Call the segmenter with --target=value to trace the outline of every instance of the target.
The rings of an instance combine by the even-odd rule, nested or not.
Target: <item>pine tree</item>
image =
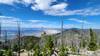
[[[6,51],[6,56],[13,56],[12,53],[12,51],[10,49]]]
[[[53,52],[54,43],[53,42],[52,36],[47,36],[47,40],[45,44],[45,49],[46,47],[47,53],[48,55],[51,56]]]
[[[37,44],[34,46],[34,50],[35,54],[34,52],[33,56],[40,56],[40,49],[39,44]]]
[[[41,49],[41,55],[44,56],[51,56],[52,55],[54,50],[52,49],[54,48],[53,37],[45,34],[44,37],[42,34],[42,38],[44,39],[42,39],[44,43],[43,42],[43,47]]]
[[[19,45],[15,44],[13,46],[13,50],[12,48],[13,51],[18,52],[18,46]]]
[[[60,56],[68,56],[68,48],[65,48],[67,47],[63,45],[58,49],[60,50],[58,54]]]
[[[94,51],[97,50],[97,45],[96,36],[95,32],[91,29],[90,30],[90,41],[88,46],[90,51]]]
[[[0,51],[0,56],[5,56],[3,54],[5,53],[2,51]]]

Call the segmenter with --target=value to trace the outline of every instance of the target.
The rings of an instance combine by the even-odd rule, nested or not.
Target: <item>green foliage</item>
[[[0,42],[0,46],[2,44],[1,40]]]
[[[45,46],[48,56],[52,56],[50,55],[52,54],[54,45],[53,41],[52,37],[53,38],[52,36],[47,36],[47,40],[45,44]]]
[[[6,55],[7,56],[13,56],[12,53],[12,51],[11,50],[7,50]]]
[[[34,52],[35,52],[33,56],[40,56],[40,49],[39,44],[36,44],[34,47]]]
[[[95,31],[94,33],[92,29],[90,29],[90,38],[91,36],[90,41],[88,47],[90,48],[87,48],[91,51],[93,51],[97,50],[97,45],[96,40],[96,36]]]
[[[33,49],[34,45],[38,43],[39,39],[38,37],[31,36],[27,36],[25,37],[24,38],[24,39],[22,43],[23,43],[22,48],[24,48],[29,51],[29,50]]]
[[[6,45],[3,47],[4,50],[8,50],[9,48],[10,47]]]
[[[92,42],[90,42],[88,47],[89,47],[90,52],[91,51],[93,51],[97,50],[97,46],[96,43]]]
[[[16,52],[19,50],[17,49],[19,49],[17,44],[14,44],[13,49],[12,50]]]
[[[81,48],[85,48],[87,44],[88,43],[84,40],[86,39],[81,39],[80,46]]]
[[[42,48],[41,53],[42,56],[47,56],[47,52],[46,48]]]
[[[91,39],[90,40],[91,42],[95,42],[96,44],[96,36],[95,32],[91,29],[90,30],[90,35]]]
[[[58,54],[60,56],[68,56],[67,51],[68,53],[68,48],[66,48],[66,47],[62,45],[59,49],[60,50]]]
[[[35,44],[37,44],[40,39],[40,38],[33,36],[25,36],[21,37],[20,45],[20,49],[26,49],[27,51],[32,50]],[[15,41],[13,42],[12,43],[12,47],[13,51],[17,52],[19,48],[18,43],[18,38],[13,40]]]
[[[77,50],[77,49],[74,45],[71,49],[72,52],[76,52]]]
[[[26,50],[28,50],[28,51],[32,49],[34,47],[33,44],[34,43],[30,43],[28,44],[27,45]]]
[[[35,49],[35,52],[33,56],[40,56],[40,54],[39,49]]]
[[[51,56],[53,52],[53,48],[54,48],[53,37],[52,36],[44,35],[42,36],[42,39],[44,44],[43,47],[40,49],[40,48],[36,48],[34,49],[35,51],[36,52],[34,55],[38,55],[38,56],[41,55],[41,56]],[[39,50],[36,49],[39,49]],[[44,42],[45,42],[45,43]],[[39,46],[38,46],[39,47]],[[38,51],[38,52],[37,51]],[[39,53],[38,53],[39,52]],[[37,54],[36,53],[37,53]],[[39,55],[38,54],[39,54]]]
[[[13,56],[12,53],[12,51],[10,50],[3,50],[1,51],[0,52],[0,56]]]
[[[51,49],[55,46],[54,45],[53,41],[52,36],[48,36],[47,39],[45,46],[47,48]]]
[[[0,51],[0,56],[3,56],[4,52],[2,51]]]

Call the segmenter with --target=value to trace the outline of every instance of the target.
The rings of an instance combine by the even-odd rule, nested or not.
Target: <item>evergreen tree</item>
[[[18,52],[18,46],[19,45],[15,44],[13,46],[13,50],[12,48],[13,51]]]
[[[34,52],[33,56],[40,56],[40,49],[39,44],[37,44],[34,46],[34,50],[35,54]]]
[[[44,35],[46,36],[42,37],[43,38],[45,43],[44,44],[42,48],[40,49],[42,50],[41,53],[42,56],[51,56],[52,55],[54,51],[53,48],[54,48],[53,37],[52,36]]]
[[[0,51],[0,56],[5,56],[3,54],[5,53],[2,51]]]
[[[88,46],[90,51],[95,51],[97,49],[97,45],[96,36],[95,32],[91,29],[90,30],[90,41]]]
[[[53,49],[54,45],[53,41],[52,36],[47,36],[47,40],[45,44],[45,47],[47,51],[47,55],[50,56],[53,54]]]
[[[63,45],[58,49],[60,50],[58,54],[60,56],[68,56],[68,48],[67,48]]]
[[[6,56],[13,56],[12,53],[13,52],[9,49],[10,50],[7,50]]]

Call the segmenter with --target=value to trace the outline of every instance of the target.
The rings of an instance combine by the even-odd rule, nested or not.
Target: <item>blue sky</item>
[[[61,19],[65,20],[64,21],[64,28],[81,28],[83,22],[84,24],[84,28],[91,28],[100,29],[100,25],[99,27],[100,21],[100,1],[98,0],[0,0],[0,11],[2,15],[0,15],[0,19],[2,20],[0,20],[2,23],[2,27],[9,29],[10,29],[14,28],[15,30],[16,26],[17,26],[15,21],[20,21],[21,23],[21,27],[24,28],[42,28],[40,27],[49,28],[60,28],[61,23]]]

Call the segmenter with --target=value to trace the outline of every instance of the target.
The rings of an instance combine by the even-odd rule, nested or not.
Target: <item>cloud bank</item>
[[[68,19],[66,20],[74,21],[80,23],[88,24],[92,24],[92,23],[85,20],[75,19],[77,18],[70,18],[72,19]]]
[[[57,29],[60,29],[61,28],[61,25],[58,24],[55,24],[55,22],[51,22],[46,20],[23,20],[19,18],[15,18],[15,17],[9,17],[9,16],[0,16],[0,22],[1,22],[2,27],[10,29],[9,28],[14,28],[14,29],[17,28],[18,25],[17,24],[18,22],[20,22],[20,26],[21,26],[21,28],[42,28],[43,27],[43,28],[54,28],[54,29],[57,28]],[[67,28],[71,28],[74,27],[72,24],[66,24],[64,25],[64,28],[68,29]],[[67,27],[67,26],[69,26]],[[60,23],[60,22],[59,23]],[[69,27],[70,26],[70,27]]]

